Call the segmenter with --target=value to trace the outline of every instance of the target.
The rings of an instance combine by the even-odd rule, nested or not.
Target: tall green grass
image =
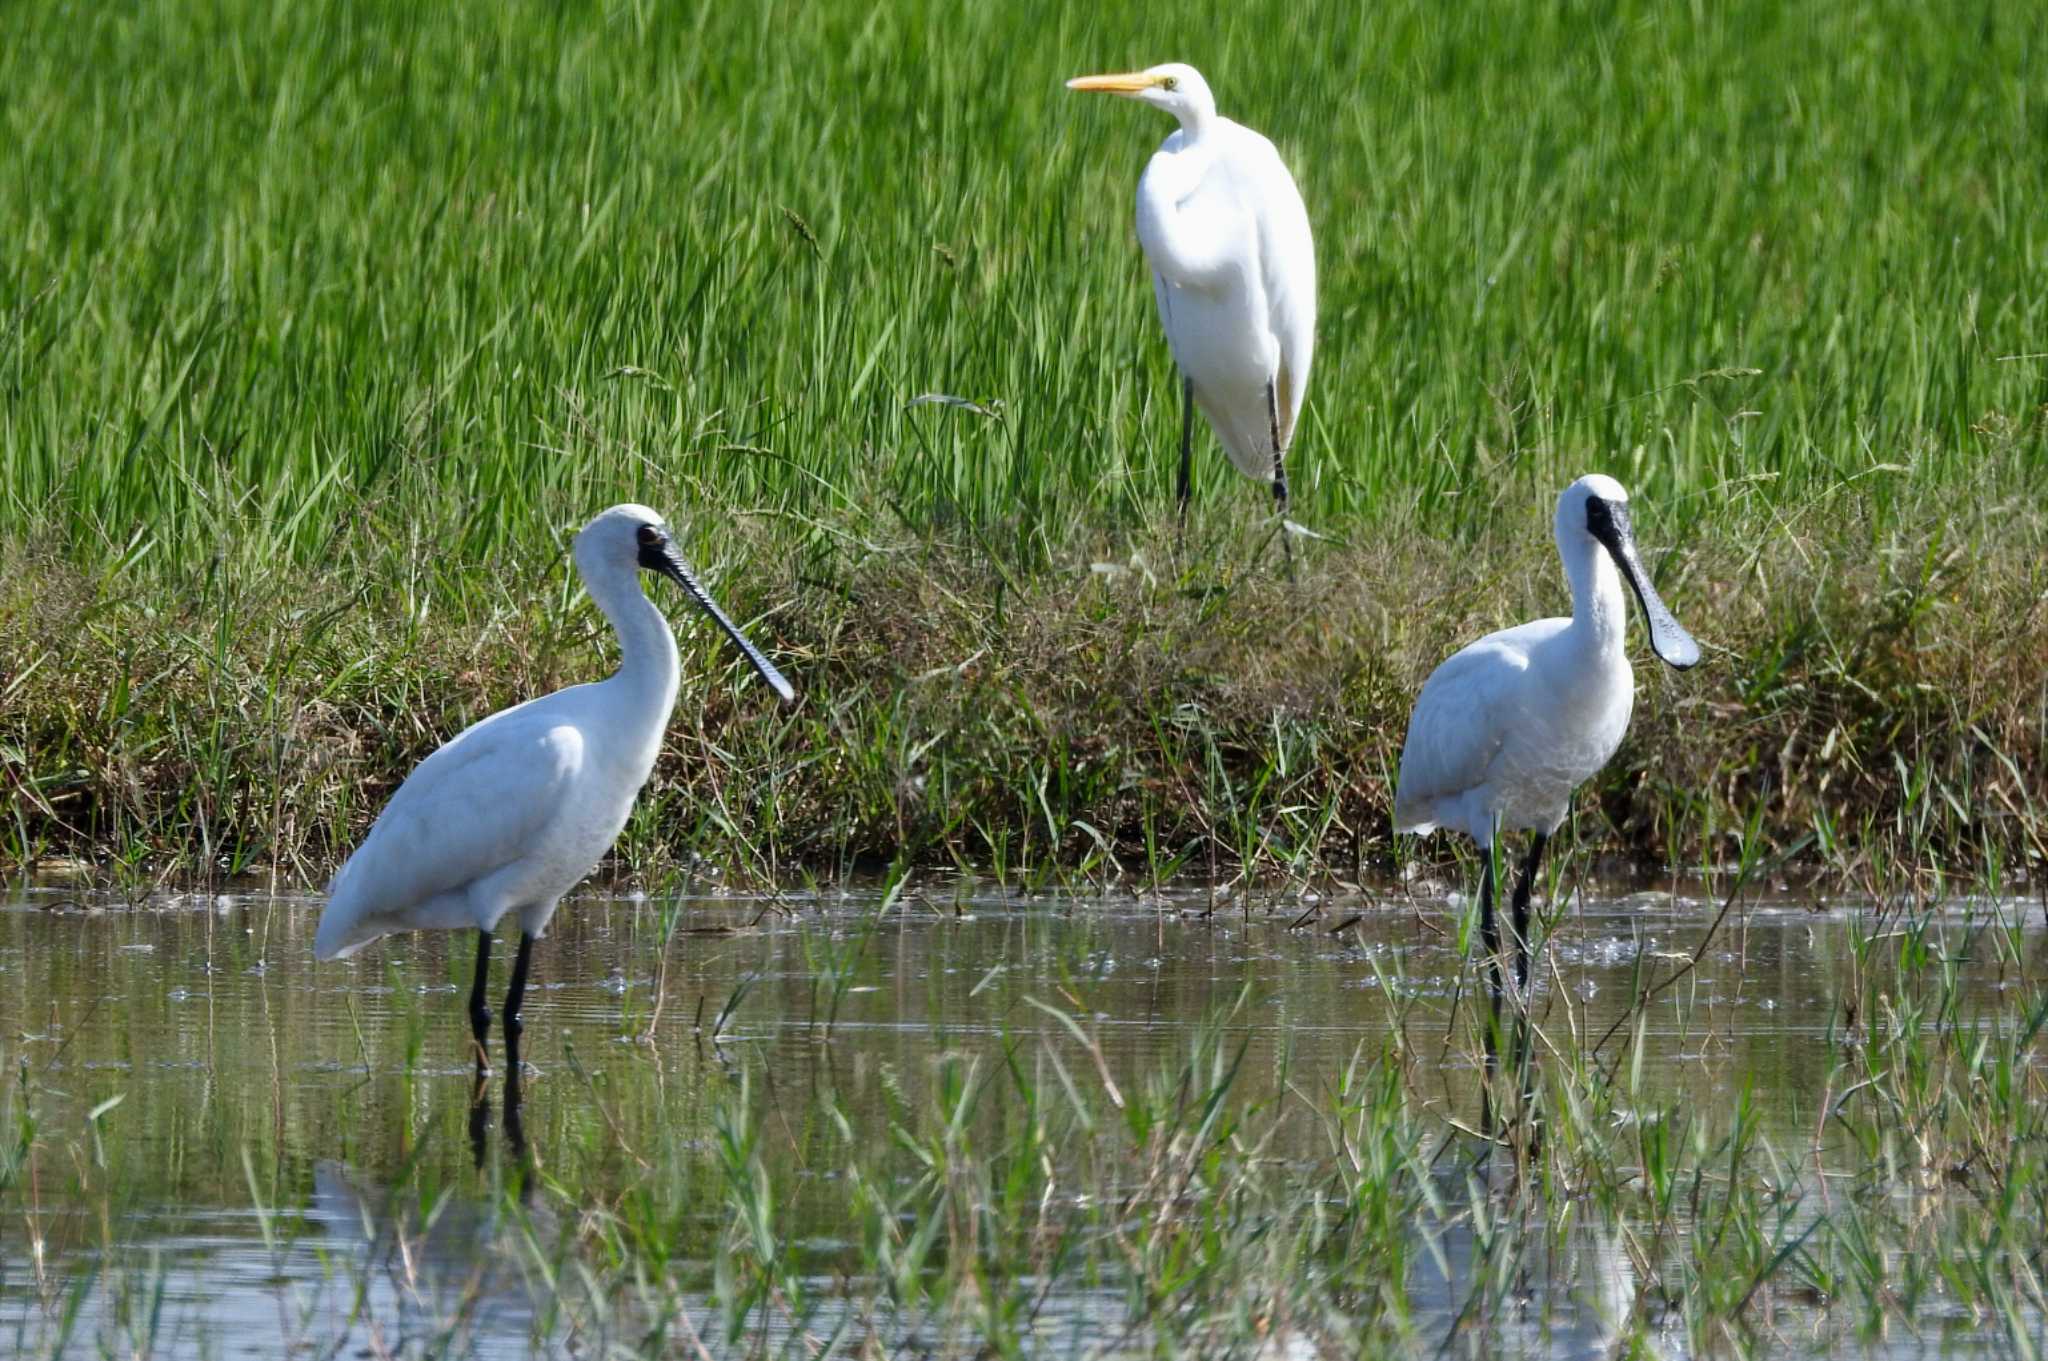
[[[1368,842],[1412,684],[1469,631],[1560,605],[1542,534],[1557,487],[1589,468],[1623,477],[1679,610],[1719,649],[1694,689],[1644,713],[1672,741],[1703,731],[1688,703],[1711,704],[1720,747],[1677,773],[1632,757],[1598,795],[1617,821],[1692,820],[1632,839],[1657,850],[1784,791],[1783,831],[1896,816],[1895,753],[1965,788],[1987,767],[2011,808],[2035,809],[2048,746],[2036,681],[2048,458],[2048,184],[2037,16],[2005,0],[1966,7],[1605,4],[1072,6],[1050,13],[980,5],[257,6],[37,6],[10,16],[0,68],[0,650],[0,750],[14,775],[10,859],[65,845],[134,863],[226,866],[333,852],[407,762],[491,705],[593,673],[602,644],[561,563],[564,537],[595,509],[627,497],[655,504],[817,699],[801,718],[726,738],[724,687],[710,687],[689,769],[715,740],[745,792],[691,786],[692,839],[768,865],[914,853],[1018,866],[1143,851],[1153,867],[1350,853]],[[1292,464],[1309,579],[1294,597],[1260,583],[1264,503],[1203,440],[1189,553],[1169,533],[1178,396],[1130,223],[1134,179],[1170,122],[1151,110],[1062,90],[1065,75],[1168,59],[1202,66],[1227,112],[1272,135],[1296,171],[1316,227],[1322,292],[1318,360]]]
[[[1323,289],[1320,349],[1295,483],[1310,524],[1380,521],[1440,535],[1527,510],[1584,467],[1615,470],[1676,526],[1757,478],[1784,501],[1897,462],[1919,481],[1979,496],[2041,455],[2048,344],[2048,259],[2037,26],[2021,4],[1925,7],[1525,5],[1460,12],[1407,2],[1385,6],[1206,5],[1037,13],[960,4],[540,7],[52,5],[13,17],[0,189],[6,327],[0,329],[0,525],[98,558],[139,536],[184,566],[244,551],[350,568],[415,529],[468,559],[635,494],[689,518],[707,540],[731,512],[953,530],[1008,549],[1064,543],[1077,523],[1137,523],[1168,494],[1176,398],[1129,221],[1134,178],[1170,123],[1151,111],[1062,91],[1063,75],[1177,57],[1205,68],[1226,111],[1273,135],[1297,173],[1317,228]],[[930,391],[1001,404],[999,420],[909,401]],[[1255,507],[1209,453],[1203,496]]]

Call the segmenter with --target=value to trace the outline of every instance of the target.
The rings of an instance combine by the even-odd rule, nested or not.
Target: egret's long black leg
[[[1269,420],[1273,457],[1273,495],[1280,522],[1280,531],[1288,580],[1295,578],[1291,547],[1291,538],[1287,526],[1289,495],[1284,463],[1284,449],[1281,442],[1276,386],[1270,378],[1266,387],[1269,410]]]
[[[1484,859],[1480,896],[1480,925],[1482,948],[1485,954],[1489,981],[1489,1013],[1483,1028],[1485,1068],[1482,1090],[1482,1129],[1490,1135],[1494,1132],[1491,1110],[1492,1085],[1498,1064],[1498,1038],[1501,998],[1503,988],[1498,927],[1493,904],[1495,878],[1492,847],[1483,847],[1482,852]]]
[[[1191,457],[1194,410],[1192,378],[1183,377],[1182,391],[1183,399],[1181,441],[1181,456],[1178,485],[1178,532],[1180,541],[1184,543],[1185,529],[1191,495]]]
[[[493,1014],[486,1003],[486,990],[492,947],[492,934],[487,930],[479,930],[477,951],[469,1007],[473,1035],[477,1048],[478,1069],[480,1074],[488,1069],[486,1041]]]
[[[1524,1066],[1527,1060],[1529,1039],[1530,906],[1533,887],[1548,840],[1547,834],[1539,832],[1534,835],[1529,852],[1522,866],[1512,903],[1514,940],[1516,951],[1517,1000],[1516,1037],[1513,1062],[1517,1071],[1522,1073],[1527,1098],[1527,1075]]]
[[[506,998],[504,1024],[508,1064],[516,1076],[520,1063],[518,1047],[523,1025],[520,1014],[529,971],[531,954],[535,938],[531,933],[522,931],[513,973]]]

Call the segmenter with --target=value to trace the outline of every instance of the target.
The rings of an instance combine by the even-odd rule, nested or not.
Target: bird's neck
[[[1589,646],[1603,652],[1623,650],[1628,605],[1620,576],[1609,554],[1597,543],[1582,541],[1563,554],[1573,597],[1573,629],[1585,638]]]
[[[1152,213],[1161,222],[1171,221],[1178,213],[1181,205],[1200,185],[1212,160],[1211,147],[1184,140],[1169,154],[1161,154],[1154,157],[1139,184],[1140,211]]]
[[[1216,287],[1242,268],[1242,234],[1235,212],[1220,211],[1215,203],[1190,202],[1204,183],[1217,154],[1217,142],[1185,135],[1177,146],[1154,156],[1140,182],[1137,209],[1138,233],[1153,267],[1170,285],[1196,289]]]
[[[1176,110],[1175,115],[1183,133],[1183,149],[1192,147],[1201,142],[1214,130],[1220,120],[1213,106],[1198,106]]]
[[[657,713],[663,720],[673,707],[679,684],[679,655],[672,628],[662,612],[641,591],[636,578],[628,577],[586,586],[592,598],[614,628],[620,644],[621,662],[613,678],[631,697],[632,707]]]

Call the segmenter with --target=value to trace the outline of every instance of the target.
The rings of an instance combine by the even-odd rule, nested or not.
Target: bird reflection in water
[[[516,1040],[508,1045],[510,1051],[504,1094],[503,1120],[506,1143],[519,1170],[518,1195],[524,1204],[532,1182],[536,1163],[525,1134],[523,1122],[523,1084],[522,1065],[517,1055]],[[468,1125],[469,1136],[475,1166],[480,1172],[486,1168],[491,1120],[488,1065],[480,1058],[474,1075]]]
[[[388,1183],[370,1171],[333,1160],[316,1162],[309,1219],[324,1231],[341,1271],[335,1280],[341,1289],[310,1302],[316,1327],[330,1334],[335,1344],[329,1355],[369,1356],[556,1354],[550,1283],[533,1275],[522,1258],[524,1242],[554,1242],[562,1229],[545,1197],[530,1203],[526,1191],[537,1179],[527,1172],[506,1175],[502,1191],[433,1184],[431,1173],[417,1167]],[[488,1120],[474,1132],[487,1132]]]

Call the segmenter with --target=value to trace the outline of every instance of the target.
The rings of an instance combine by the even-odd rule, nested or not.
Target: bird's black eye
[[[642,525],[635,531],[638,546],[637,561],[640,568],[656,571],[668,571],[672,554],[668,537],[663,528],[657,525]]]
[[[1179,82],[1177,77],[1171,76],[1166,76],[1161,83],[1163,89],[1170,92],[1174,91],[1178,88]]]

